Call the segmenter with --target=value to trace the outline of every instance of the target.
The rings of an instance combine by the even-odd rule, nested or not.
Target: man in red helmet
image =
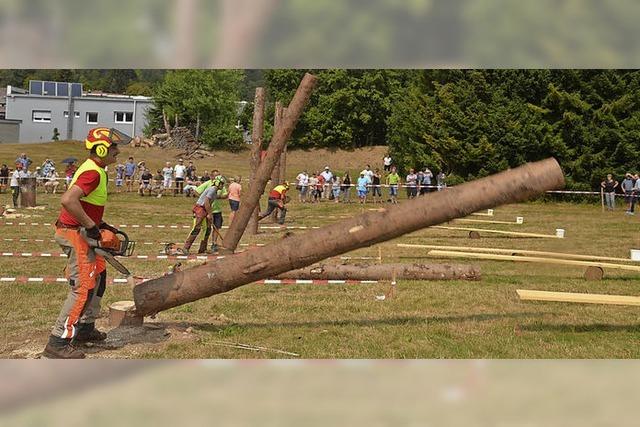
[[[116,130],[102,127],[90,130],[84,145],[89,152],[89,158],[78,168],[67,190],[61,197],[62,208],[56,223],[55,239],[69,258],[65,271],[71,287],[43,353],[46,358],[79,359],[86,355],[74,345],[79,343],[106,340],[106,334],[95,329],[95,320],[100,310],[100,302],[106,288],[106,270],[104,258],[96,254],[95,248],[101,246],[101,230],[107,230],[113,233],[119,231],[102,220],[107,198],[107,175],[104,169],[107,165],[115,163],[119,151],[118,144],[128,144],[132,138]]]

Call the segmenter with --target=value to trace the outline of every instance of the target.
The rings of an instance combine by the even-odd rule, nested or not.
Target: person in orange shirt
[[[241,176],[237,176],[231,179],[231,183],[228,188],[228,198],[231,212],[229,218],[230,223],[232,223],[236,213],[239,209],[240,205],[242,187],[241,184]]]

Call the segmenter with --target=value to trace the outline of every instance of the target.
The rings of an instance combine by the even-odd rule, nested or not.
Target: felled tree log
[[[480,266],[474,265],[452,264],[447,265],[443,264],[374,264],[370,265],[360,264],[321,264],[290,271],[279,275],[275,279],[306,279],[329,280],[390,280],[394,278],[402,280],[481,280]]]
[[[247,225],[250,217],[258,203],[276,163],[279,158],[284,146],[291,135],[317,81],[316,77],[307,73],[303,78],[290,104],[289,113],[283,123],[274,135],[268,148],[266,156],[260,163],[252,184],[242,199],[239,209],[234,218],[233,222],[224,237],[224,248],[228,251],[235,251]]]
[[[200,266],[144,282],[134,288],[134,299],[138,313],[144,316],[213,295],[229,291],[238,287],[258,280],[274,277],[285,272],[311,265],[326,258],[392,239],[423,228],[438,224],[482,210],[504,204],[520,202],[541,194],[545,191],[562,188],[565,181],[560,167],[553,158],[528,164],[487,177],[410,200],[401,204],[366,213],[302,234],[289,237],[260,248],[217,260]],[[266,177],[267,167],[261,164],[261,170]],[[272,166],[275,162],[275,156],[268,157]]]

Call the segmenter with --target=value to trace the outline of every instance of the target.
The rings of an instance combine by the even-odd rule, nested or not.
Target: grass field
[[[278,353],[237,349],[220,346],[221,341],[249,344],[296,353],[305,358],[640,358],[638,309],[632,307],[520,302],[514,290],[525,289],[640,295],[639,273],[605,270],[605,280],[590,283],[581,278],[585,268],[473,260],[482,267],[482,282],[398,282],[396,295],[381,302],[375,297],[388,291],[389,283],[332,285],[248,285],[226,293],[162,312],[134,332],[113,331],[107,346],[87,349],[90,358],[266,358],[289,357]],[[599,255],[629,258],[629,248],[640,248],[637,218],[624,216],[621,208],[612,213],[601,213],[600,206],[562,203],[528,203],[495,208],[495,220],[515,221],[515,216],[524,216],[524,225],[490,224],[449,224],[459,226],[551,234],[558,228],[566,229],[566,239],[534,239],[485,234],[478,240],[470,240],[463,231],[425,229],[381,245],[384,260],[390,262],[433,262],[422,249],[397,248],[395,243],[409,243],[527,249]],[[0,315],[5,325],[0,334],[0,357],[34,357],[41,351],[67,292],[66,284],[0,284]],[[192,199],[167,197],[161,199],[144,198],[131,194],[112,194],[105,219],[114,224],[189,224]],[[353,152],[290,152],[287,175],[294,176],[300,168],[315,169],[328,164],[337,170],[360,170],[365,163],[379,165],[385,150],[381,147]],[[313,226],[340,220],[329,216],[340,214],[355,215],[363,210],[359,205],[327,202],[315,206],[292,202],[287,224]],[[0,276],[61,276],[65,259],[0,257]],[[51,155],[56,161],[67,156],[84,154],[78,144],[61,143],[53,145],[27,146],[0,145],[0,163],[12,161],[19,152],[26,149],[36,164]],[[201,170],[216,167],[226,174],[246,174],[248,154],[217,153],[215,158],[195,162]],[[176,229],[127,229],[131,237],[139,242],[184,241],[188,230]],[[27,222],[53,222],[58,212],[59,196],[38,194],[38,202],[45,210],[21,210]],[[9,226],[0,221],[1,238],[52,239],[53,228],[41,226]],[[171,260],[124,260],[134,274],[152,278],[167,272]],[[0,251],[60,251],[54,243],[0,241]],[[133,153],[137,160],[145,159],[154,167],[175,154],[157,149],[126,149],[123,156]],[[133,298],[128,285],[110,285],[103,301],[103,315],[111,302]],[[281,233],[268,231],[242,242],[266,243],[281,238]],[[138,245],[137,254],[158,254],[162,244]],[[352,254],[377,256],[377,246],[356,251]],[[0,203],[9,204],[9,196],[1,194]],[[466,260],[434,260],[438,262],[462,263]],[[107,327],[104,317],[98,325]],[[118,273],[109,268],[111,277]]]

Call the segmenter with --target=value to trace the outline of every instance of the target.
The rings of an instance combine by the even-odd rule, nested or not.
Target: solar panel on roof
[[[30,81],[29,93],[32,94],[38,95],[42,95],[42,81]]]
[[[71,93],[72,97],[81,97],[82,95],[82,84],[78,83],[72,83],[71,86]]]
[[[69,84],[67,83],[57,83],[57,96],[66,97],[69,95]]]
[[[54,96],[56,96],[56,83],[54,82],[44,82],[44,86],[43,95]]]

